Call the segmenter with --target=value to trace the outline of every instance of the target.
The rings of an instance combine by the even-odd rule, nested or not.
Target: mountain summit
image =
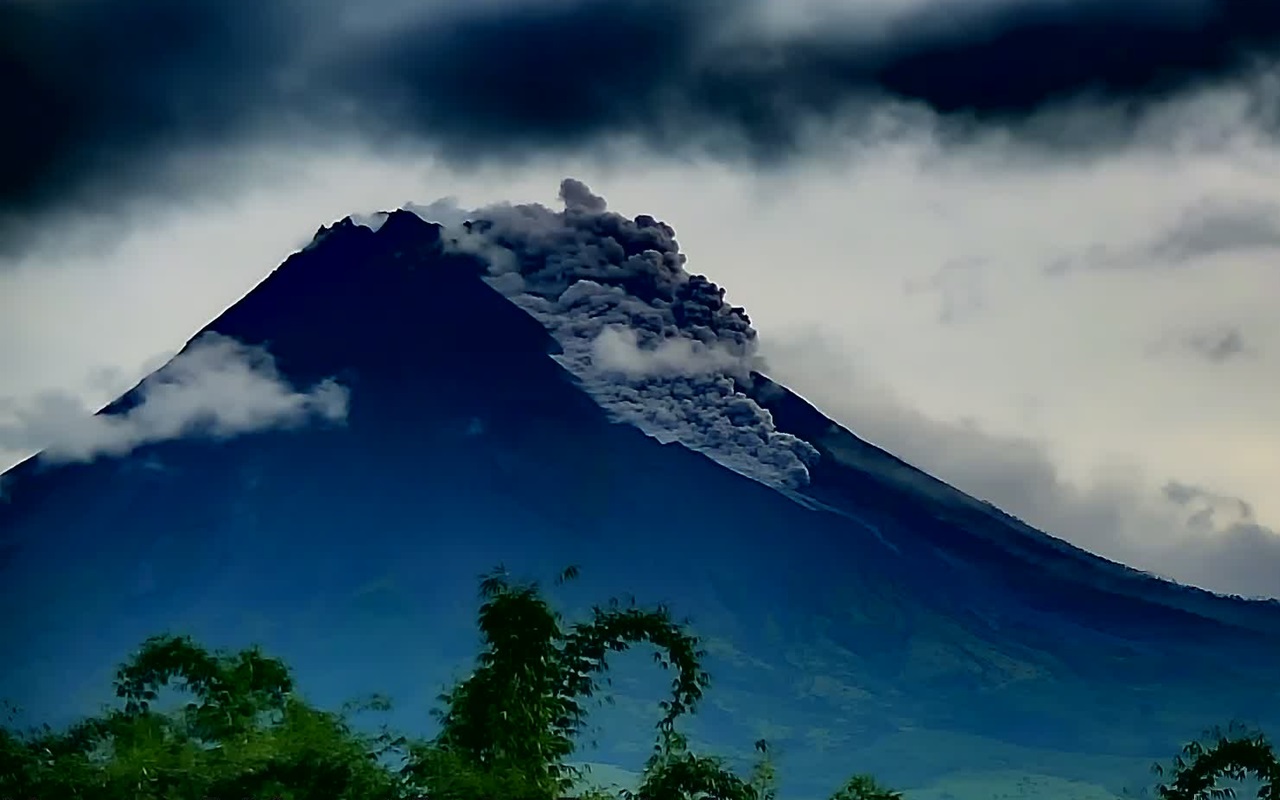
[[[328,225],[255,289],[198,333],[171,362],[40,455],[8,472],[0,519],[0,691],[34,720],[60,723],[94,710],[116,665],[149,634],[186,632],[215,647],[259,643],[296,667],[300,686],[315,702],[333,705],[376,690],[392,694],[399,728],[429,732],[436,693],[465,669],[474,650],[474,577],[500,563],[534,577],[579,563],[584,578],[561,593],[569,609],[622,590],[686,611],[707,645],[715,698],[690,721],[693,737],[730,753],[767,736],[787,763],[786,797],[822,794],[856,765],[908,789],[967,775],[1015,772],[1122,787],[1203,727],[1234,718],[1280,724],[1280,605],[1228,598],[1168,582],[1091,555],[1021,523],[864,442],[763,373],[750,320],[712,281],[689,272],[671,227],[650,216],[622,217],[579,181],[563,182],[563,209],[508,204],[467,213],[436,203]],[[627,657],[613,675],[616,703],[593,718],[607,734],[586,758],[634,770],[642,760],[662,680],[645,658]]]

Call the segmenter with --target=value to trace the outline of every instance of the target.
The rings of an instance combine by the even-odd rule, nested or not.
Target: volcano
[[[823,797],[853,770],[868,771],[911,793],[1017,776],[1025,796],[1106,796],[1145,778],[1147,767],[1207,726],[1237,718],[1270,727],[1280,723],[1280,604],[1210,594],[1107,561],[1034,529],[868,444],[764,373],[749,318],[712,281],[689,272],[670,227],[650,216],[622,217],[577,181],[565,180],[562,210],[508,204],[466,214],[419,206],[328,225],[244,298],[200,331],[173,360],[98,414],[82,447],[54,447],[7,472],[0,518],[0,692],[31,720],[61,724],[97,710],[116,667],[146,636],[172,630],[224,648],[259,643],[291,664],[308,699],[328,707],[376,691],[393,698],[392,725],[430,734],[437,693],[467,670],[475,652],[476,576],[499,564],[537,579],[576,563],[583,577],[555,594],[568,616],[618,592],[671,605],[705,640],[713,683],[704,706],[688,721],[693,740],[730,755],[748,755],[754,739],[769,738],[780,758],[783,797]],[[596,744],[583,758],[633,771],[645,758],[665,677],[644,654],[623,656],[613,674],[614,704],[595,712]],[[285,386],[265,415],[233,414],[256,384],[244,376]]]

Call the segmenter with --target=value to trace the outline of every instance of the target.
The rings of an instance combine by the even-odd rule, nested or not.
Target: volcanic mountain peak
[[[319,231],[310,248],[335,235],[361,230],[354,238],[384,240],[391,249],[437,248],[434,254],[470,257],[488,284],[543,325],[559,345],[556,359],[574,375],[595,400],[617,420],[632,424],[661,441],[681,443],[744,475],[778,488],[806,486],[818,451],[805,440],[777,430],[770,415],[748,392],[752,373],[763,365],[757,353],[757,335],[744,309],[726,303],[724,290],[702,275],[688,272],[672,227],[646,214],[630,218],[608,210],[606,202],[581,182],[567,177],[559,189],[564,208],[559,212],[537,204],[493,206],[470,213],[439,203],[344,219]],[[414,222],[422,218],[435,228],[428,233]]]
[[[762,725],[794,731],[792,768],[820,787],[855,757],[908,786],[956,768],[938,742],[963,741],[966,767],[1067,752],[1131,758],[1140,773],[1184,734],[1220,719],[1280,720],[1273,665],[1280,662],[1280,606],[1218,597],[1143,575],[1041,533],[859,439],[763,372],[750,319],[712,281],[688,271],[671,227],[649,216],[622,217],[578,181],[561,186],[563,209],[507,204],[467,212],[442,203],[344,219],[328,227],[195,337],[178,357],[97,416],[114,448],[87,464],[23,464],[10,503],[0,506],[0,646],[22,656],[0,665],[0,699],[13,697],[45,719],[70,719],[86,708],[75,675],[108,685],[112,668],[147,635],[180,629],[214,645],[259,643],[293,663],[310,696],[331,705],[374,690],[405,699],[402,728],[420,725],[437,690],[472,653],[472,576],[502,561],[538,574],[580,563],[591,593],[630,591],[688,610],[717,651],[708,667],[717,675],[755,671],[718,689],[729,702],[694,724],[713,745],[754,739]],[[195,409],[198,427],[173,427],[171,413]],[[636,742],[617,740],[609,758],[623,765]],[[818,739],[839,741],[839,759],[809,746]]]
[[[501,204],[468,211],[446,201],[344,219],[317,234],[317,242],[335,231],[358,231],[357,240],[383,240],[391,251],[429,253],[431,265],[463,264],[536,321],[555,339],[548,351],[615,421],[631,424],[664,443],[677,442],[803,503],[848,509],[851,499],[864,522],[876,505],[923,517],[910,535],[920,537],[939,518],[959,523],[967,535],[949,533],[935,544],[945,551],[971,551],[978,540],[1005,558],[1017,557],[1050,574],[1125,593],[1155,591],[1175,606],[1217,617],[1225,607],[1206,600],[1240,600],[1189,588],[1088,553],[1032,527],[865,442],[788,389],[767,378],[756,335],[746,311],[725,301],[725,290],[701,274],[690,272],[672,226],[646,214],[630,218],[609,210],[607,202],[578,179],[565,178],[560,187],[561,211],[538,204]],[[1256,616],[1261,603],[1247,602],[1243,616],[1271,630],[1280,630],[1275,615]],[[866,486],[875,496],[847,496],[853,484]],[[876,533],[893,550],[892,534]]]

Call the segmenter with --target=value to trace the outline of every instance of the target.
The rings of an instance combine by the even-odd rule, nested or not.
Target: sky
[[[453,197],[463,208],[503,201],[556,203],[561,178],[574,175],[625,215],[650,214],[672,225],[691,269],[721,284],[757,328],[769,372],[864,438],[1060,537],[1108,557],[1217,591],[1280,597],[1280,314],[1280,69],[1280,6],[1242,0],[883,0],[851,6],[820,0],[784,4],[739,0],[513,0],[300,4],[151,3],[144,0],[13,0],[0,6],[0,61],[14,66],[0,150],[0,467],[29,455],[54,403],[97,408],[163,362],[323,225],[346,215]],[[280,409],[310,401],[287,394]]]

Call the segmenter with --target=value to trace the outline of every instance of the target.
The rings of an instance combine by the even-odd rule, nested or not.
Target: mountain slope
[[[344,416],[231,436],[210,425],[80,464],[35,458],[7,474],[8,503],[0,506],[0,646],[0,696],[15,699],[36,719],[59,722],[96,708],[116,663],[146,636],[168,628],[228,647],[258,641],[296,666],[303,691],[329,705],[372,690],[392,694],[400,727],[429,732],[428,711],[442,685],[465,669],[474,650],[474,576],[500,562],[534,578],[578,562],[584,579],[562,593],[571,611],[620,591],[688,613],[707,640],[715,689],[692,725],[697,738],[734,753],[766,735],[783,749],[788,797],[826,793],[856,765],[909,788],[963,770],[1023,768],[1067,779],[1127,780],[1206,725],[1234,717],[1280,723],[1280,608],[1171,585],[1082,552],[1013,520],[857,439],[755,368],[749,322],[711,282],[687,274],[670,229],[649,217],[622,219],[577,183],[566,182],[564,212],[524,206],[490,209],[473,225],[446,229],[401,210],[368,225],[338,222],[205,328],[166,369],[175,369],[213,340],[266,349],[283,379],[301,390],[334,382],[348,392]],[[624,657],[615,675],[619,704],[602,710],[599,760],[633,768],[641,761],[663,678],[642,654]],[[103,411],[105,419],[140,418],[167,373],[164,369]]]
[[[983,549],[997,566],[1001,560],[1022,566],[1035,565],[1036,569],[1019,573],[1030,579],[1026,588],[1032,590],[1052,576],[1066,581],[1068,590],[1078,594],[1085,586],[1107,596],[1118,595],[1177,609],[1233,627],[1268,635],[1280,634],[1280,601],[1269,600],[1261,602],[1221,595],[1178,584],[1099,557],[1039,531],[987,504],[967,495],[851,434],[792,392],[756,372],[744,390],[770,411],[779,429],[807,440],[819,450],[823,458],[812,470],[813,482],[805,494],[865,515],[880,507],[891,527],[909,529],[913,538],[927,538],[939,547],[974,559]],[[1193,619],[1178,616],[1176,624],[1195,624]],[[955,529],[963,530],[967,535],[957,538]]]

